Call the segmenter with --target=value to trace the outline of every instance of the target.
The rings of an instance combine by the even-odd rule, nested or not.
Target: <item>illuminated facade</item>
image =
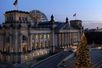
[[[77,45],[80,40],[80,36],[81,30],[82,24],[81,26],[82,21],[78,20],[72,20],[69,22],[67,17],[65,22],[56,22],[52,14],[51,19],[52,20],[48,21],[46,16],[42,13],[40,15],[40,11],[38,15],[34,12],[36,11],[28,12],[15,10],[11,11],[8,11],[4,14],[5,16],[5,23],[3,23],[0,27],[0,62],[18,63],[21,63],[29,61],[33,59],[35,59],[44,55],[46,55],[58,51],[58,49],[62,49],[72,47]],[[35,13],[36,15],[32,14]]]

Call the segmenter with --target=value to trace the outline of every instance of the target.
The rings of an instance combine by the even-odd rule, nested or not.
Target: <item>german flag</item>
[[[15,6],[17,6],[18,2],[18,0],[14,0],[16,1],[12,4]]]
[[[76,14],[77,13],[73,14],[73,17],[77,16],[76,15]]]

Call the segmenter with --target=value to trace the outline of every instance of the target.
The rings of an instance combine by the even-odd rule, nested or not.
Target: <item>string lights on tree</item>
[[[85,36],[84,33],[83,33],[81,37],[81,41],[78,47],[76,54],[76,68],[91,68],[91,62],[89,54],[89,50],[87,46],[87,41]]]

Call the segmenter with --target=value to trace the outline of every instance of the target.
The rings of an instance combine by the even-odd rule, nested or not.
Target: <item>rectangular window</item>
[[[27,55],[26,57],[25,55],[25,61],[29,60],[28,59]]]
[[[36,41],[35,45],[36,49],[38,47],[37,43]]]
[[[27,21],[27,18],[25,18],[25,21]]]
[[[46,34],[44,34],[44,39],[46,39]]]
[[[50,38],[49,33],[47,37],[48,37],[48,40]]]
[[[41,33],[40,38],[41,40],[43,37]]]
[[[36,34],[36,39],[38,39],[38,34]]]
[[[35,39],[35,35],[32,35],[32,39],[34,40]]]
[[[20,16],[19,19],[20,23],[22,21]]]

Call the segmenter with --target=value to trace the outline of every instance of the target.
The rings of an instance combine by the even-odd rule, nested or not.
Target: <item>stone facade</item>
[[[5,23],[3,23],[0,27],[0,62],[15,63],[21,63],[29,61],[48,54],[53,53],[57,51],[57,53],[60,49],[69,48],[70,48],[74,46],[78,46],[77,45],[80,40],[80,37],[82,25],[81,26],[82,21],[78,20],[74,20],[68,21],[68,19],[67,17],[65,22],[58,22],[54,20],[54,16],[52,14],[51,19],[49,22],[46,18],[45,19],[43,17],[39,22],[38,20],[40,19],[34,20],[33,21],[33,17],[31,17],[31,14],[30,12],[21,11],[15,10],[11,10],[13,11],[7,11],[5,14]],[[77,23],[77,21],[80,25],[77,24],[75,28],[74,27],[70,25],[72,21],[73,24],[74,22]],[[43,20],[44,19],[44,21],[40,21]],[[43,16],[46,17],[45,15]],[[37,18],[39,18],[38,16]],[[78,25],[78,29],[77,27]],[[33,16],[34,14],[32,15]]]

